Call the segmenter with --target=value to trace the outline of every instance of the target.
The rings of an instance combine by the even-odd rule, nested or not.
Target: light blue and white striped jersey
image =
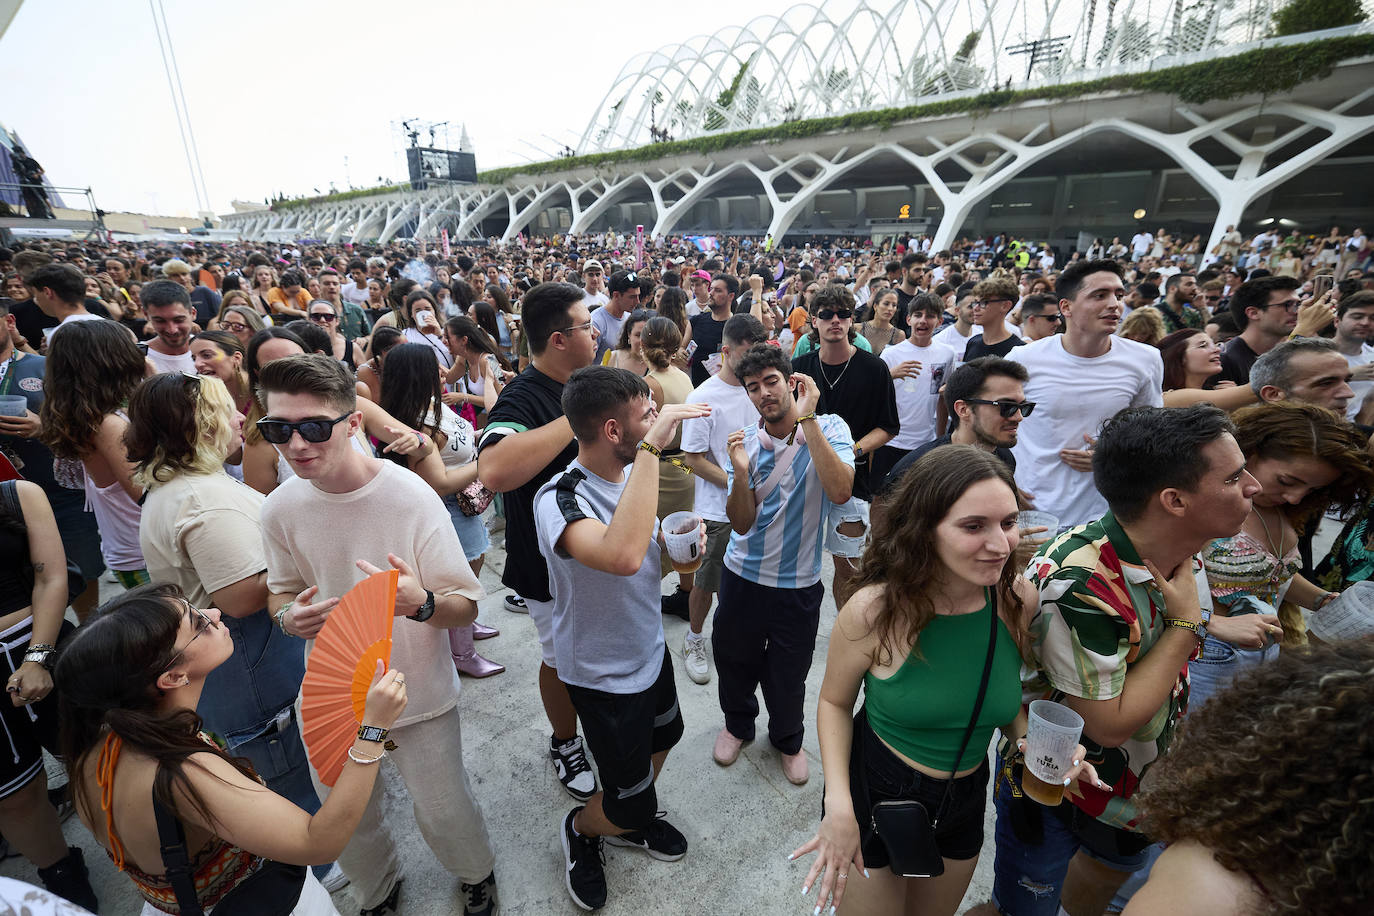
[[[793,589],[811,586],[820,580],[824,531],[833,505],[825,493],[811,458],[809,445],[801,445],[778,483],[759,505],[754,526],[743,536],[732,530],[724,561],[728,568],[746,580],[772,588]],[[756,424],[747,428],[743,444],[749,456],[750,486],[757,489],[769,478],[778,457],[787,453],[787,439],[771,438],[773,449],[763,448],[759,437],[770,435]],[[833,449],[847,465],[854,466],[853,439],[846,422],[835,414],[818,415],[817,422]],[[733,487],[733,462],[727,462],[726,472]]]

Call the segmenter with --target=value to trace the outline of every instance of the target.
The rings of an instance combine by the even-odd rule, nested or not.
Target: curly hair
[[[45,399],[40,411],[40,440],[59,458],[79,460],[92,450],[96,433],[105,417],[123,407],[144,377],[147,364],[130,331],[120,323],[106,320],[69,322],[53,334],[49,342],[45,383]]]
[[[1015,501],[1017,492],[1009,467],[994,455],[972,446],[951,445],[935,448],[916,461],[883,500],[887,510],[877,515],[854,587],[881,586],[883,606],[873,620],[880,639],[875,659],[882,666],[890,663],[901,639],[913,639],[935,616],[933,593],[940,587],[937,572],[944,567],[937,550],[936,529],[957,501],[972,485],[991,478],[1005,483]],[[1022,602],[1012,586],[1020,571],[1009,557],[1000,574],[996,592],[1012,623],[1011,634],[1025,659],[1029,640],[1022,614]]]
[[[182,474],[209,474],[221,471],[225,459],[237,438],[233,422],[235,406],[226,386],[215,376],[198,376],[193,378],[177,373],[164,373],[147,380],[135,390],[129,405],[129,425],[124,432],[124,441],[130,461],[136,464],[134,481],[149,490]]]
[[[1151,346],[1157,346],[1165,338],[1167,330],[1162,313],[1153,306],[1142,306],[1133,310],[1123,321],[1119,333],[1123,338],[1136,341]]]
[[[1170,753],[1152,768],[1150,782],[1138,798],[1146,834],[1167,844],[1190,839],[1208,848],[1223,867],[1249,876],[1264,889],[1268,912],[1323,916],[1364,912],[1374,894],[1374,784],[1374,730],[1369,727],[1369,709],[1374,706],[1374,640],[1364,639],[1303,650],[1285,650],[1276,661],[1254,668],[1195,713],[1185,718]]]
[[[1374,488],[1374,457],[1370,453],[1366,439],[1355,426],[1325,408],[1298,401],[1282,401],[1244,408],[1232,414],[1237,440],[1247,460],[1312,457],[1325,462],[1339,472],[1336,479],[1326,487],[1315,489],[1295,506],[1285,506],[1284,511],[1295,528],[1301,530],[1308,520],[1332,506],[1343,512],[1365,502]]]

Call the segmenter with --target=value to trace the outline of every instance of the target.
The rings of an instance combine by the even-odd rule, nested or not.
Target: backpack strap
[[[174,891],[182,916],[204,916],[196,894],[184,830],[180,822],[168,808],[160,802],[154,792],[152,802],[159,838],[160,852],[168,881]]]

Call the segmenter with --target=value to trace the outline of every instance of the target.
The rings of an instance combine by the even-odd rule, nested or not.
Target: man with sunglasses
[[[1016,350],[1016,357],[1029,373],[1024,396],[1039,405],[1035,416],[1022,423],[1015,448],[1017,485],[1035,497],[1036,507],[1056,515],[1064,526],[1083,524],[1100,517],[1107,507],[1092,483],[1092,444],[1103,422],[1128,406],[1162,406],[1163,363],[1156,348],[1114,336],[1122,317],[1124,292],[1123,269],[1118,262],[1104,259],[1075,261],[1068,265],[1058,279],[1059,308],[1067,326],[1064,333],[1047,337]]]
[[[505,598],[507,610],[529,613],[539,636],[542,662],[538,677],[541,699],[552,730],[549,752],[565,792],[584,802],[598,790],[577,730],[577,715],[565,684],[559,678],[553,644],[553,607],[548,564],[539,547],[533,504],[539,489],[577,457],[577,444],[560,400],[571,373],[594,363],[597,335],[582,290],[570,283],[537,284],[522,300],[523,327],[531,355],[531,365],[502,389],[478,444],[478,477],[486,486],[504,496],[506,559],[501,582],[516,593]]]
[[[341,332],[338,309],[334,303],[324,299],[310,301],[308,308],[308,320],[328,335],[330,347],[330,353],[352,371],[356,372],[357,368],[363,361],[363,353],[355,340]]]
[[[856,333],[853,326],[854,297],[845,287],[833,284],[822,286],[812,298],[813,324],[820,338],[818,348],[793,360],[794,371],[812,378],[820,390],[819,412],[837,415],[845,421],[854,440],[854,475],[852,499],[832,513],[827,546],[835,561],[832,589],[838,606],[848,599],[868,524],[870,493],[869,482],[873,455],[897,435],[901,427],[893,377],[884,361],[855,345]]]
[[[318,275],[322,299],[332,303],[337,319],[338,329],[345,338],[353,340],[367,336],[370,332],[369,324],[361,306],[346,299],[342,293],[343,287],[341,275],[332,268],[324,268]]]
[[[625,321],[638,305],[640,300],[640,286],[638,273],[631,271],[620,270],[611,275],[608,286],[610,297],[603,307],[594,310],[590,316],[598,335],[595,363],[600,363],[606,352],[617,345]]]
[[[1009,278],[996,277],[979,282],[974,288],[974,320],[982,329],[982,333],[976,334],[968,341],[963,354],[963,362],[989,355],[1001,357],[1007,356],[1013,348],[1024,345],[1024,341],[1007,327],[1005,320],[1006,316],[1019,299],[1019,291],[1015,282]]]
[[[1232,292],[1229,308],[1240,333],[1222,348],[1220,380],[1230,380],[1240,387],[1248,383],[1251,368],[1257,359],[1295,331],[1301,302],[1298,295],[1299,281],[1290,277],[1265,276],[1243,283]]]
[[[1058,298],[1048,294],[1037,294],[1026,297],[1020,307],[1022,337],[1028,342],[1039,340],[1059,332],[1062,327],[1062,317],[1058,307]]]
[[[495,857],[484,821],[464,769],[458,704],[459,682],[450,654],[446,628],[470,625],[484,592],[466,561],[446,507],[432,488],[412,472],[354,449],[351,440],[361,426],[353,377],[339,362],[320,353],[273,360],[262,367],[258,385],[267,413],[257,428],[287,461],[296,476],[280,484],[263,503],[262,524],[270,603],[279,626],[288,634],[313,641],[342,596],[365,577],[390,567],[399,571],[394,624],[391,663],[410,677],[410,695],[405,715],[394,724],[388,750],[411,797],[423,837],[443,867],[462,881],[468,913],[493,913],[496,905]],[[402,870],[397,841],[383,816],[383,788],[378,782],[354,834],[338,860],[360,899],[363,914],[374,916],[397,911]],[[316,780],[322,798],[329,791]]]
[[[604,269],[602,263],[594,257],[584,262],[581,273],[584,291],[583,303],[591,310],[595,310],[609,303],[609,298],[604,288]],[[551,265],[545,278],[551,278],[556,265]]]

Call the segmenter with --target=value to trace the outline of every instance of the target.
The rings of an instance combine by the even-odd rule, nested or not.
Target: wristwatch
[[[426,598],[413,615],[407,615],[409,618],[418,622],[424,622],[434,615],[435,611],[435,598],[433,592],[425,589]]]
[[[49,662],[53,654],[54,650],[50,648],[35,649],[31,648],[23,655],[22,663],[35,663],[50,669]]]
[[[389,733],[388,729],[367,725],[361,725],[357,733],[357,738],[366,741],[379,743],[384,742]]]
[[[1196,623],[1178,618],[1164,617],[1166,626],[1175,627],[1191,631],[1197,638],[1199,642],[1204,641],[1208,636],[1206,624],[1202,622]]]

